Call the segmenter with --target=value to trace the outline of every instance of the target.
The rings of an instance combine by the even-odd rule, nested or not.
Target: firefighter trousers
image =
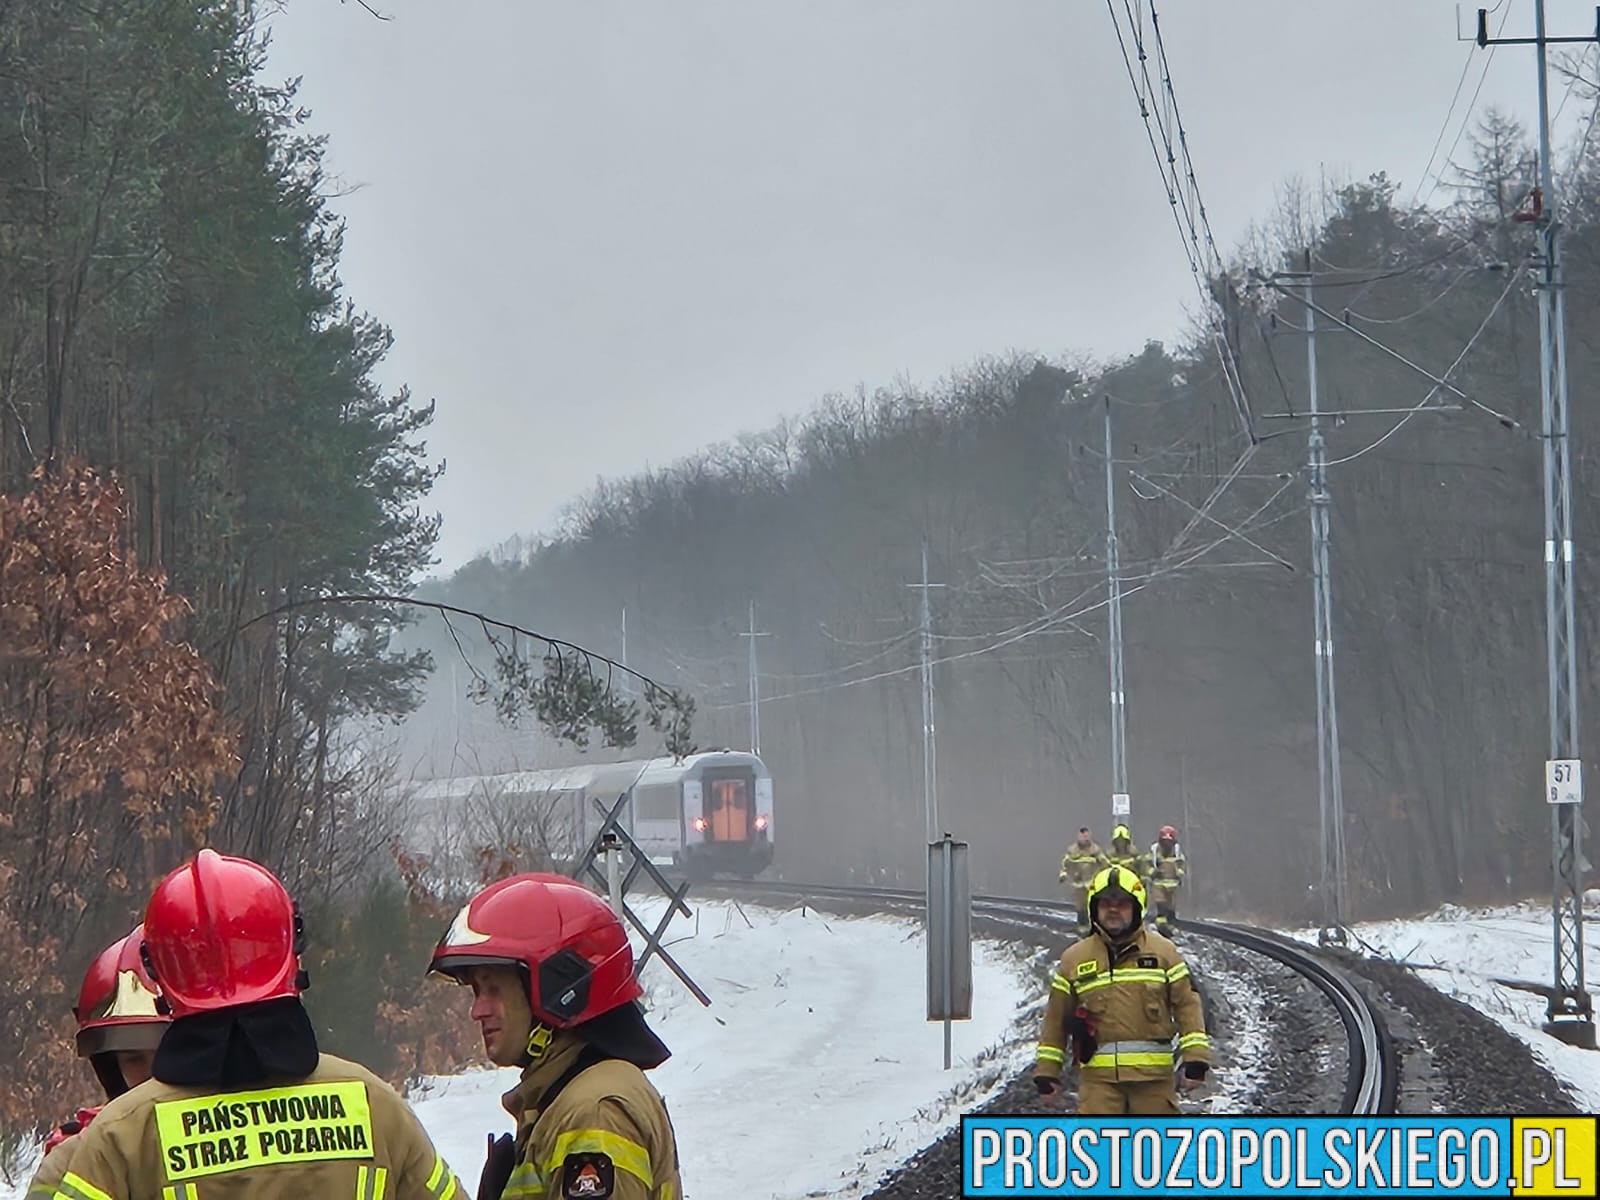
[[[1087,898],[1088,885],[1076,885],[1075,890],[1075,905],[1077,913],[1077,926],[1080,934],[1085,935],[1090,931],[1091,925],[1088,909]]]
[[[1158,884],[1151,889],[1151,897],[1158,930],[1164,931],[1177,921],[1177,900],[1178,888],[1163,887]]]
[[[1100,1077],[1100,1072],[1081,1072],[1076,1112],[1080,1115],[1124,1116],[1129,1115],[1180,1115],[1175,1082],[1170,1076],[1153,1080],[1120,1082]]]

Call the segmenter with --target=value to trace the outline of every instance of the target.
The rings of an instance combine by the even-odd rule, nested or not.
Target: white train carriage
[[[723,872],[751,879],[773,861],[773,782],[765,764],[756,755],[721,749],[674,761],[671,757],[429,781],[413,790],[418,834],[442,844],[452,835],[478,841],[490,830],[502,830],[543,843],[558,866],[569,871],[604,822],[597,801],[608,811],[620,797],[627,796],[618,818],[651,860],[702,879]]]
[[[729,872],[750,879],[773,862],[773,781],[762,759],[753,754],[724,750],[693,755],[679,762],[665,757],[646,762],[632,790],[632,835],[652,857],[665,856],[694,878]]]

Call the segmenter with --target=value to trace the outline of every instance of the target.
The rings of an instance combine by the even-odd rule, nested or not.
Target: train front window
[[[726,842],[746,841],[750,836],[751,804],[751,780],[737,776],[731,778],[711,778],[706,781],[706,815],[709,825],[707,832],[708,840]]]
[[[717,780],[712,783],[712,809],[728,807],[742,808],[747,804],[745,783],[740,780]]]

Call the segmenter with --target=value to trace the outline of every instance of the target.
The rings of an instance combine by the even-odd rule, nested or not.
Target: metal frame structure
[[[1126,752],[1126,714],[1123,659],[1122,598],[1120,570],[1120,550],[1116,531],[1115,510],[1115,480],[1112,431],[1111,396],[1105,398],[1106,508],[1107,512],[1106,561],[1108,579],[1110,642],[1110,692],[1112,747],[1112,823],[1122,820],[1131,822],[1131,799],[1129,791]],[[1119,813],[1119,799],[1124,801],[1127,811]]]
[[[1571,445],[1565,327],[1565,286],[1561,258],[1561,222],[1555,197],[1550,138],[1547,49],[1550,44],[1600,41],[1600,8],[1596,13],[1596,31],[1582,37],[1548,37],[1544,0],[1536,0],[1534,38],[1489,38],[1486,10],[1478,10],[1478,45],[1527,44],[1536,45],[1541,187],[1531,219],[1539,226],[1541,251],[1535,260],[1540,304],[1541,379],[1546,597],[1546,645],[1549,721],[1546,798],[1551,806],[1553,882],[1553,984],[1548,996],[1545,1031],[1567,1043],[1595,1048],[1596,1042],[1591,999],[1586,989],[1583,930],[1582,794],[1576,659],[1576,594],[1572,502]]]

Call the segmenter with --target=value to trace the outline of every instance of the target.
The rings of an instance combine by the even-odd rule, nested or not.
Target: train
[[[481,842],[493,832],[541,842],[556,867],[570,872],[603,823],[602,813],[626,795],[618,820],[652,861],[692,879],[709,879],[720,874],[752,879],[772,864],[775,850],[773,779],[758,754],[721,749],[675,759],[670,757],[432,780],[413,785],[410,796],[418,835],[446,841],[452,830]]]

